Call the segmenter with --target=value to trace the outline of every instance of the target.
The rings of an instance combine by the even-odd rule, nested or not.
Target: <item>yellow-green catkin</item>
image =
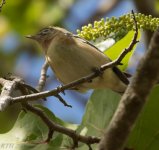
[[[93,40],[94,42],[97,38],[102,37],[103,37],[106,39],[110,37],[117,39],[119,39],[124,36],[131,30],[133,30],[134,26],[134,21],[131,13],[130,13],[117,18],[115,17],[103,19],[103,18],[99,21],[95,21],[93,25],[91,24],[86,25],[88,26],[83,26],[81,30],[77,30],[77,34],[81,37],[82,37],[90,41]],[[159,18],[154,18],[150,15],[146,15],[139,13],[135,13],[135,16],[137,21],[138,29],[149,30],[154,31],[158,28],[159,24]]]

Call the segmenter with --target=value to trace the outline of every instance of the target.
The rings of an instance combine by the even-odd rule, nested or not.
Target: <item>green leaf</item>
[[[152,90],[152,91],[147,101],[146,105],[143,110],[139,117],[134,129],[133,130],[128,141],[128,146],[129,148],[133,148],[135,150],[158,150],[159,148],[159,110],[159,85]]]
[[[101,137],[103,134],[105,128],[109,123],[116,108],[121,96],[118,94],[110,90],[104,89],[106,90],[95,90],[91,96],[88,102],[86,107],[86,111],[83,118],[81,125],[78,127],[77,132],[84,135],[94,136]],[[85,145],[83,145],[78,149],[83,150],[88,150],[88,147]],[[93,147],[95,149],[97,145],[98,144],[94,144]]]
[[[133,38],[135,32],[133,31],[129,31],[127,35],[125,36],[111,47],[104,52],[107,56],[113,60],[115,60],[120,55],[123,50],[129,46]],[[136,46],[135,46],[132,51],[127,54],[122,61],[122,64],[124,64],[118,67],[122,70],[125,70],[127,67],[130,59],[135,50]],[[140,39],[140,31],[139,29],[138,40]]]

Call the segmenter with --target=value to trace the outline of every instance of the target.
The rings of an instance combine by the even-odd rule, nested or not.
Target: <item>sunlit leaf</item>
[[[128,34],[116,43],[111,47],[104,52],[107,56],[113,60],[117,58],[118,58],[118,57],[124,49],[128,47],[130,44],[133,38],[135,32],[134,31],[130,31],[129,33],[128,31]],[[121,70],[125,70],[127,67],[130,59],[135,50],[136,46],[135,46],[132,51],[127,54],[122,61],[122,64],[124,64],[119,66],[119,67]],[[140,39],[140,32],[139,30],[138,39]]]

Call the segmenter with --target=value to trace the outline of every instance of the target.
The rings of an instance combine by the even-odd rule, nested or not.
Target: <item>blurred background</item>
[[[41,68],[44,62],[44,57],[41,50],[40,46],[36,43],[32,41],[25,38],[24,36],[30,34],[34,34],[40,29],[50,25],[63,27],[67,29],[76,34],[76,30],[81,28],[84,25],[91,23],[95,20],[99,20],[102,18],[115,16],[117,17],[127,13],[131,12],[132,8],[136,12],[140,12],[146,14],[150,14],[155,17],[159,17],[159,0],[27,0],[29,1],[21,0],[6,0],[6,4],[2,7],[2,12],[0,12],[0,76],[5,76],[9,73],[20,76],[24,79],[26,83],[36,87],[39,79]],[[69,104],[73,106],[73,108],[69,108],[65,107],[54,97],[49,97],[46,102],[39,102],[47,107],[58,117],[65,121],[73,123],[80,123],[82,119],[83,114],[85,110],[85,106],[90,95],[92,91],[82,94],[73,91],[66,91],[66,95],[61,95],[67,102]],[[12,127],[17,117],[20,110],[20,105],[15,105],[10,107],[4,112],[0,112],[0,133],[6,132]],[[146,49],[152,34],[151,32],[147,32],[142,34],[142,38],[140,43],[137,48],[135,53],[129,65],[128,72],[130,73],[134,73],[137,64]],[[45,90],[53,89],[60,84],[56,79],[52,71],[49,68],[48,73],[49,77],[46,84]]]

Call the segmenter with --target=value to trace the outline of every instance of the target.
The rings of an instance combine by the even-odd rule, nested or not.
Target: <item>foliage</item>
[[[122,38],[122,39],[117,42],[112,46],[104,52],[107,56],[113,60],[117,59],[120,54],[121,54],[122,50],[123,50],[128,47],[131,42],[134,35],[134,31],[129,31],[127,35]],[[121,63],[123,64],[118,67],[122,70],[126,70],[127,66],[128,68],[128,63],[131,57],[134,52],[136,47],[134,47],[132,51],[127,54],[124,58]],[[140,39],[140,30],[139,32],[138,39]]]
[[[60,23],[67,13],[66,13],[68,9],[69,9],[73,2],[73,0],[63,0],[63,3],[59,1],[52,0],[48,0],[44,1],[43,0],[33,1],[25,1],[18,0],[14,1],[11,1],[7,2],[7,7],[5,7],[1,13],[5,19],[6,23],[10,25],[7,27],[10,27],[19,32],[22,34],[26,34],[26,33],[35,31],[37,29],[41,26],[47,26],[52,24],[55,25],[59,23]],[[17,10],[19,11],[14,11]],[[1,16],[0,18],[1,20]]]

